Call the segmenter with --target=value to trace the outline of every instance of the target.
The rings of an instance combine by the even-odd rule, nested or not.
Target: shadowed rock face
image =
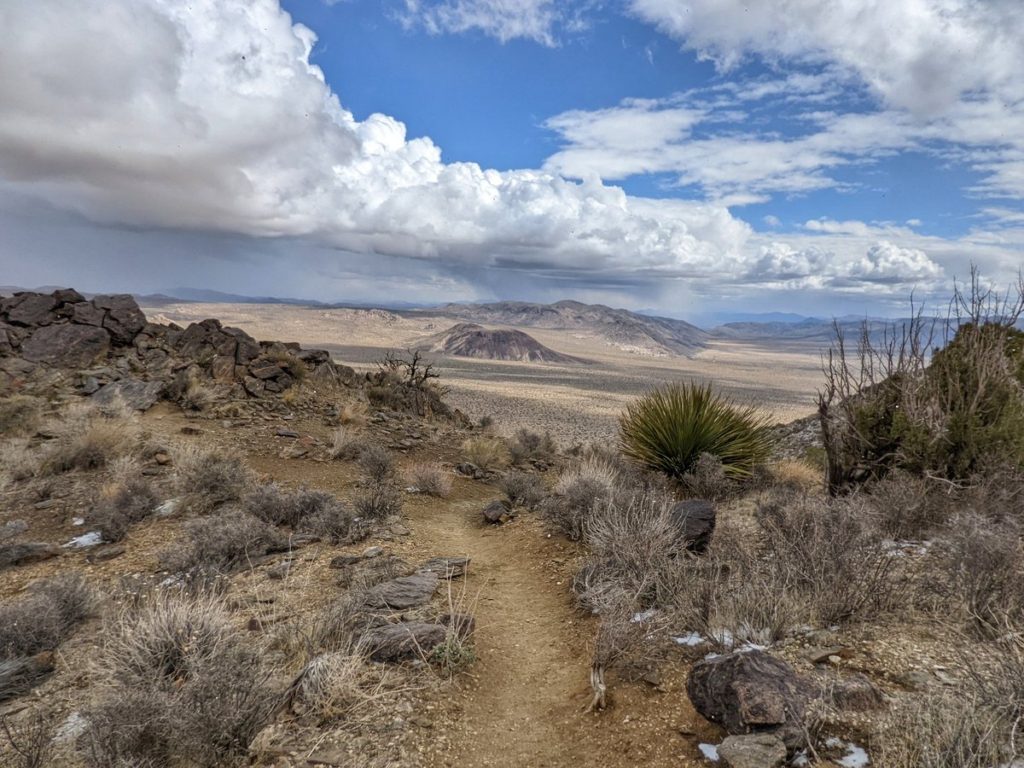
[[[237,396],[281,393],[306,374],[350,384],[355,377],[352,369],[334,364],[325,350],[304,350],[296,344],[259,342],[238,328],[223,327],[219,321],[210,318],[184,329],[174,324],[150,324],[132,296],[126,294],[98,295],[89,300],[76,291],[65,288],[49,294],[22,292],[0,300],[0,394],[17,382],[21,386],[36,373],[44,377],[80,375],[82,394],[93,394],[101,404],[119,396],[140,411],[150,407],[162,394],[176,400],[193,381],[216,383],[234,391]]]
[[[543,362],[567,364],[583,362],[579,359],[559,353],[543,345],[527,334],[521,331],[508,329],[488,329],[472,323],[465,323],[456,325],[428,340],[430,350],[450,355],[483,359],[529,362]]]

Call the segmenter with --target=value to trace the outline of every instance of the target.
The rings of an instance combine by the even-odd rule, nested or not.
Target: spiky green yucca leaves
[[[710,386],[687,383],[676,383],[659,388],[629,404],[620,419],[620,439],[623,453],[651,469],[657,470],[678,479],[692,469],[702,453],[712,454],[720,460],[728,476],[739,478],[749,476],[754,467],[768,459],[772,446],[767,417],[758,413],[754,405],[740,406],[713,392]]]

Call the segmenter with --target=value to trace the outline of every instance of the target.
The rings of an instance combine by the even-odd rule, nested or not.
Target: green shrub
[[[703,453],[718,457],[727,476],[735,478],[749,477],[755,467],[764,462],[770,454],[772,446],[767,417],[758,414],[754,405],[739,406],[712,391],[710,385],[676,383],[659,388],[630,404],[620,420],[620,439],[623,453],[647,467],[679,479],[692,470]]]

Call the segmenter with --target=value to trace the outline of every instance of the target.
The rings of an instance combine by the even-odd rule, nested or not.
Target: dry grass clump
[[[421,493],[440,498],[445,498],[450,495],[452,488],[452,481],[444,466],[436,462],[420,462],[406,469],[406,481],[410,486],[414,487]]]
[[[167,550],[160,558],[164,569],[177,572],[227,573],[273,551],[280,551],[287,546],[286,538],[273,526],[245,512],[234,510],[214,516],[208,516],[187,521],[184,526],[183,539],[174,549]]]
[[[338,419],[341,424],[347,426],[364,426],[367,420],[368,410],[367,404],[362,401],[348,401],[338,408]]]
[[[216,393],[213,388],[203,383],[193,376],[189,380],[178,402],[183,409],[195,412],[201,412],[207,410],[216,400]]]
[[[33,477],[39,469],[41,461],[40,456],[32,448],[27,438],[11,438],[0,442],[0,490]]]
[[[485,471],[497,470],[505,467],[509,464],[510,458],[509,451],[504,441],[498,437],[488,436],[480,436],[467,439],[461,446],[461,450],[464,460]]]
[[[622,476],[619,467],[608,458],[595,453],[587,456],[580,462],[563,472],[553,488],[553,495],[546,499],[542,506],[542,510],[549,521],[571,539],[578,540],[582,537],[586,521],[596,507],[610,498]]]
[[[176,470],[175,481],[178,491],[184,499],[187,508],[200,513],[207,513],[223,504],[240,500],[256,480],[240,455],[207,450],[193,445],[177,446],[172,453]]]
[[[821,468],[813,465],[807,461],[795,459],[782,459],[768,466],[768,475],[773,486],[785,489],[807,493],[812,493],[824,488],[824,476]]]
[[[557,445],[548,431],[542,434],[531,431],[525,428],[520,428],[508,443],[508,448],[512,464],[520,464],[528,461],[537,460],[546,461],[554,457],[558,451]]]
[[[101,489],[100,498],[95,509],[89,517],[89,523],[100,531],[104,540],[108,542],[115,542],[123,539],[131,525],[140,522],[153,514],[159,500],[151,482],[146,477],[138,476],[129,478],[108,485]]]
[[[364,439],[357,436],[345,427],[339,427],[333,432],[329,454],[332,459],[341,460],[352,460],[357,459],[368,445]]]
[[[69,573],[33,583],[25,596],[0,605],[0,659],[30,656],[43,651],[55,650],[91,612],[94,604],[94,594],[80,573]]]
[[[241,764],[254,735],[268,723],[281,704],[280,694],[269,683],[271,673],[261,655],[234,629],[224,603],[213,596],[178,593],[153,594],[141,606],[117,619],[108,630],[99,665],[107,682],[93,706],[85,713],[88,725],[79,745],[86,764],[95,768],[117,765],[184,765],[215,766]]]
[[[39,426],[42,412],[42,402],[37,398],[24,395],[9,395],[0,400],[0,436],[11,437],[30,434]]]
[[[505,494],[511,504],[532,509],[537,508],[546,496],[546,490],[542,478],[538,475],[533,473],[517,471],[509,471],[500,479],[498,486]]]
[[[965,658],[960,666],[965,676],[951,689],[904,698],[884,724],[878,742],[879,764],[891,768],[988,768],[1011,765],[1021,757],[1020,735],[1024,722],[1024,646],[1018,636],[988,646],[971,648],[971,658]]]
[[[250,515],[271,525],[282,525],[335,541],[340,541],[348,538],[352,525],[352,513],[334,496],[325,492],[303,488],[296,491],[286,491],[274,482],[257,486],[245,496],[242,502],[242,509]]]
[[[131,454],[138,448],[141,435],[137,421],[113,410],[110,415],[90,406],[78,406],[67,409],[62,420],[53,426],[57,436],[46,445],[40,470],[46,473],[57,474],[73,470],[88,470],[100,468],[120,457]]]

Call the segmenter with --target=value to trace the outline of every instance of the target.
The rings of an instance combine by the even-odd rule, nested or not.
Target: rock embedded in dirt
[[[718,747],[718,754],[723,763],[731,768],[778,768],[784,764],[787,754],[787,747],[779,738],[770,734],[729,735]]]
[[[368,591],[365,604],[369,608],[388,608],[396,610],[402,610],[423,605],[429,602],[437,588],[439,580],[437,573],[425,572],[420,572],[407,576],[399,577],[375,586]]]
[[[444,642],[448,631],[445,625],[420,622],[408,622],[396,624],[389,624],[371,629],[364,634],[360,644],[367,649],[372,660],[380,662],[391,662],[420,657]]]
[[[699,661],[692,667],[687,682],[687,693],[695,709],[705,718],[724,727],[732,736],[756,731],[773,732],[789,746],[796,746],[803,737],[803,718],[809,703],[820,695],[820,688],[799,675],[789,664],[760,650],[736,652]]]
[[[13,543],[0,546],[0,569],[34,563],[58,557],[62,554],[62,548],[56,544],[46,543]]]
[[[361,562],[364,558],[359,555],[338,555],[329,561],[329,567],[337,569],[346,568]]]
[[[877,709],[883,705],[883,696],[877,687],[863,674],[857,673],[845,679],[830,681],[826,688],[830,696],[833,705],[842,710],[861,712]]]
[[[679,539],[681,546],[695,553],[703,553],[710,543],[716,523],[716,511],[714,506],[711,502],[704,500],[686,500],[675,504],[670,511],[670,517],[679,534]]]
[[[28,530],[28,523],[22,519],[15,519],[7,522],[0,526],[0,541],[4,541],[20,534]]]
[[[492,524],[497,524],[506,522],[514,516],[513,510],[510,504],[504,500],[494,500],[487,505],[482,511],[482,515],[485,521]]]
[[[434,557],[422,564],[419,569],[420,571],[436,573],[440,578],[451,579],[464,575],[470,562],[470,558],[463,556],[455,556],[451,557]]]

